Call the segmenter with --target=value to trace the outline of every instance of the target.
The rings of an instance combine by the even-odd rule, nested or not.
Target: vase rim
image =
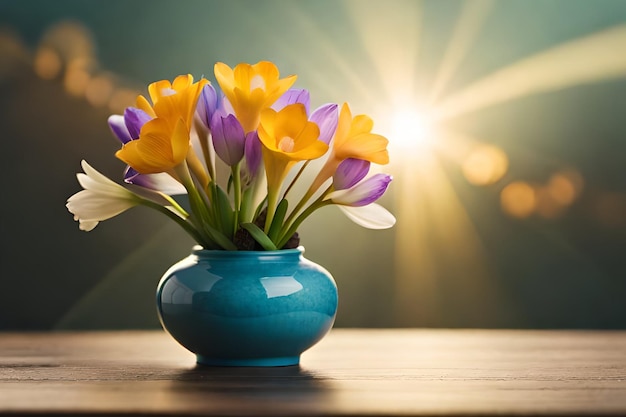
[[[201,257],[211,256],[228,257],[249,257],[270,256],[299,255],[303,254],[306,249],[302,246],[298,246],[297,248],[289,249],[284,249],[265,251],[267,250],[255,251],[239,250],[241,251],[205,249],[199,245],[192,246],[192,254]]]

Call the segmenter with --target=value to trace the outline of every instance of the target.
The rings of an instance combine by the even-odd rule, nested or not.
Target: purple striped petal
[[[135,170],[129,166],[125,169],[124,178],[124,182],[153,190],[162,192],[169,195],[179,195],[187,193],[186,189],[169,175],[164,173],[154,174],[140,174]]]
[[[336,130],[338,123],[338,108],[337,104],[331,103],[322,106],[315,110],[313,114],[311,115],[310,120],[318,125],[320,130],[320,135],[318,139],[324,143],[329,144]]]
[[[237,164],[244,157],[245,135],[244,130],[235,116],[231,114],[224,116],[221,112],[217,112],[212,117],[210,125],[214,149],[216,153],[224,162],[230,166]]]
[[[132,107],[128,107],[124,113],[124,121],[130,135],[131,139],[138,139],[140,135],[140,131],[143,125],[147,122],[152,119],[146,112],[140,109]]]
[[[364,178],[369,171],[370,165],[369,161],[351,158],[348,158],[340,163],[333,177],[333,185],[335,190],[341,190],[351,188]]]
[[[207,84],[203,89],[197,102],[196,113],[206,128],[210,128],[211,121],[216,111],[222,108],[222,99],[221,94],[219,94],[211,84]]]
[[[299,103],[304,105],[306,110],[306,114],[309,114],[310,100],[310,95],[308,90],[304,89],[290,89],[282,95],[271,107],[271,108],[278,112],[288,105]]]
[[[371,204],[383,195],[392,179],[390,175],[381,173],[380,174],[376,174],[353,187],[349,189],[335,191],[330,193],[325,199],[330,199],[333,203],[355,207],[365,206]]]
[[[244,151],[246,162],[247,169],[250,180],[255,178],[260,166],[262,158],[262,148],[260,140],[257,131],[251,131],[246,135],[245,142],[245,147]]]
[[[129,132],[124,120],[124,116],[120,115],[111,115],[108,119],[108,124],[111,130],[116,137],[124,144],[131,141],[132,139]]]

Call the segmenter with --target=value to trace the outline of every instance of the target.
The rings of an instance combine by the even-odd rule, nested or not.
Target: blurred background
[[[587,328],[626,328],[626,2],[622,0],[504,0],[342,1],[143,0],[71,1],[0,0],[0,127],[2,168],[0,329],[158,328],[153,296],[160,276],[170,265],[188,254],[193,242],[170,221],[148,210],[136,209],[102,223],[90,233],[81,232],[64,206],[67,198],[80,189],[75,177],[82,158],[112,178],[120,179],[125,166],[113,156],[119,146],[106,125],[108,115],[122,112],[150,82],[186,73],[213,79],[213,63],[275,61],[283,75],[298,74],[297,87],[311,90],[312,105],[348,101],[354,112],[373,116],[376,131],[390,138],[391,163],[381,169],[394,175],[394,181],[381,203],[397,216],[397,226],[384,232],[360,229],[332,206],[315,213],[300,230],[307,257],[327,267],[339,286],[340,304],[336,326],[377,327]]]

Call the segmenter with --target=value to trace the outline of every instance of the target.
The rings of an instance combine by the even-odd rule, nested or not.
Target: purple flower
[[[225,115],[221,112],[216,112],[212,117],[210,125],[214,149],[217,155],[229,166],[233,166],[239,162],[244,157],[244,149],[246,138],[243,128],[237,118],[232,114]]]
[[[356,159],[352,158],[348,158],[340,163],[333,177],[333,186],[335,190],[342,190],[350,188],[354,186],[366,176],[370,167],[370,162],[365,160]]]
[[[111,115],[108,120],[109,127],[117,138],[124,144],[139,138],[141,127],[152,118],[144,111],[140,109],[132,107],[130,107],[125,110],[124,115]]]
[[[139,138],[141,129],[145,123],[152,119],[146,112],[140,109],[128,106],[123,115],[113,115],[109,117],[108,122],[109,126],[116,137],[124,144]],[[139,174],[136,170],[127,165],[123,177],[125,183],[131,184],[158,191],[171,195],[185,194],[186,190],[180,183],[173,179],[170,175],[162,173],[158,174]]]
[[[321,106],[313,112],[309,119],[313,122],[317,124],[320,130],[319,140],[327,144],[329,144],[337,128],[338,122],[338,108],[337,104],[332,103],[330,104],[326,104]]]
[[[133,140],[139,138],[141,129],[145,123],[152,119],[146,112],[140,109],[132,107],[128,107],[124,113],[124,121],[130,135]]]
[[[381,173],[376,174],[352,187],[348,189],[343,189],[331,192],[326,196],[325,200],[331,200],[333,203],[343,205],[355,207],[365,206],[370,204],[377,200],[383,195],[392,179],[391,175]]]
[[[262,159],[262,146],[260,141],[258,135],[257,131],[250,131],[246,136],[245,141],[244,152],[246,163],[246,168],[249,181],[253,180],[258,172]]]
[[[270,107],[278,112],[288,105],[299,103],[305,105],[306,113],[309,114],[310,100],[310,95],[307,89],[289,89]]]
[[[128,165],[124,173],[124,182],[153,190],[159,191],[169,195],[179,195],[187,193],[186,189],[177,181],[169,175],[165,173],[151,174],[140,174]]]
[[[207,84],[203,89],[198,99],[196,107],[196,112],[205,127],[209,128],[213,117],[217,110],[222,109],[223,105],[223,97],[215,89],[211,84]]]
[[[117,138],[119,140],[124,144],[131,141],[133,139],[130,135],[125,123],[124,116],[120,115],[111,115],[108,119],[108,124],[112,132]]]

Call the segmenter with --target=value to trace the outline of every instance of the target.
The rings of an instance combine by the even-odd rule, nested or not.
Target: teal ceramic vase
[[[218,366],[285,366],[298,364],[301,353],[323,338],[333,325],[337,308],[337,288],[332,276],[322,267],[304,258],[304,248],[273,251],[226,251],[194,249],[191,255],[172,266],[163,276],[157,288],[157,308],[162,327],[184,347],[195,354],[199,364]]]

